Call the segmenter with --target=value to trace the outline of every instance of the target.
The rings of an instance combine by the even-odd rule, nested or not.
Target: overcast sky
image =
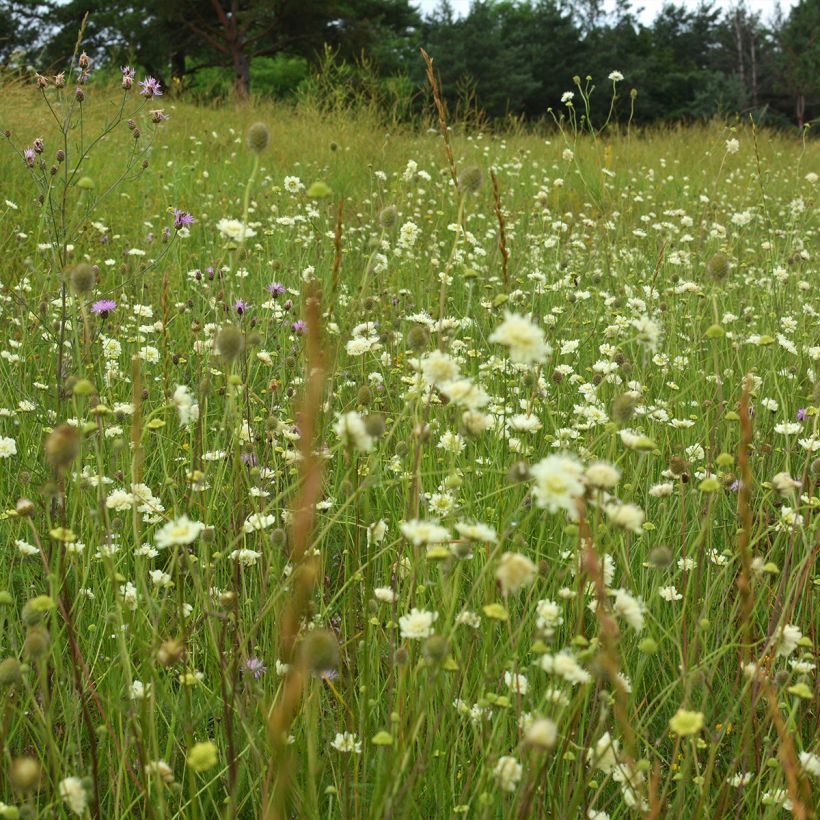
[[[645,22],[649,22],[664,4],[664,0],[632,0],[635,8],[645,8],[640,18]],[[746,0],[746,4],[753,12],[761,12],[764,21],[770,17],[776,8],[777,0]],[[471,0],[449,0],[457,14],[464,14],[469,8]],[[415,4],[425,12],[435,9],[440,0],[415,0]],[[734,0],[716,0],[715,5],[721,8],[730,8],[737,4]],[[788,10],[798,0],[780,0],[780,6],[785,14]],[[699,0],[677,0],[678,2],[691,8],[697,7]]]

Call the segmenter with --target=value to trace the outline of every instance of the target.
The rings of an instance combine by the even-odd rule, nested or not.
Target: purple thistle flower
[[[255,680],[259,680],[267,671],[267,668],[261,659],[254,657],[252,657],[247,659],[242,668],[243,673],[252,675]]]
[[[247,311],[249,305],[245,301],[241,299],[237,299],[234,304],[234,307],[240,317]]]
[[[24,150],[23,154],[26,165],[30,167],[33,167],[35,163],[35,152],[33,148],[29,147]]]
[[[140,94],[147,97],[162,96],[163,92],[159,81],[150,76],[139,83],[141,89]]]
[[[303,334],[306,329],[306,323],[302,320],[297,320],[296,322],[292,323],[291,328],[293,331],[299,334]]]
[[[99,315],[103,318],[107,317],[109,313],[116,309],[117,304],[114,300],[106,299],[102,299],[93,303],[91,307],[92,313]]]
[[[801,422],[807,420],[807,413],[806,408],[799,408],[797,411],[797,421]]]
[[[267,285],[265,289],[273,296],[275,297],[286,292],[286,289],[284,285],[275,281],[273,284]]]
[[[740,480],[736,480],[730,485],[729,489],[730,491],[735,492],[739,490],[741,486]]]
[[[123,78],[127,77],[131,79],[135,78],[136,69],[128,66],[122,66],[121,71]]]
[[[173,208],[174,220],[174,227],[178,230],[194,223],[195,221],[194,217],[186,211],[177,208]]]

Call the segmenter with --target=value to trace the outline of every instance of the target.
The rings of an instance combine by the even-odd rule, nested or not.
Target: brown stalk
[[[502,271],[502,275],[504,290],[507,291],[509,286],[508,273],[509,250],[507,246],[506,235],[506,225],[504,216],[501,205],[500,194],[496,173],[494,169],[491,169],[490,174],[491,176],[495,210],[499,227],[498,240],[498,245],[501,256]]]
[[[280,625],[279,658],[292,666],[285,678],[280,695],[270,710],[267,721],[272,754],[264,786],[265,798],[264,817],[268,820],[277,820],[287,815],[286,807],[294,766],[287,744],[288,730],[299,709],[307,676],[302,668],[293,663],[297,639],[319,572],[318,560],[314,557],[305,558],[314,526],[315,506],[321,495],[322,475],[322,461],[315,453],[316,436],[319,427],[324,381],[324,366],[320,336],[320,300],[315,293],[306,293],[304,297],[306,330],[306,386],[301,409],[297,417],[300,431],[301,469],[302,487],[295,507],[291,529],[291,562],[295,568],[292,577],[292,593],[284,603],[278,621]]]
[[[427,80],[431,88],[438,117],[439,129],[444,140],[445,150],[453,183],[458,191],[458,176],[452,148],[450,141],[446,115],[446,108],[441,96],[440,87],[433,69],[433,60],[424,49],[420,47],[420,52],[425,63]]]

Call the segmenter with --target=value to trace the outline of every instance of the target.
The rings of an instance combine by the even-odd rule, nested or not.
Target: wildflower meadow
[[[194,105],[129,67],[116,83],[98,81],[80,49],[67,71],[6,86],[0,106],[0,659],[0,818],[619,818],[816,817],[820,791],[820,699],[816,672],[820,619],[820,288],[817,203],[820,151],[808,132],[774,134],[743,120],[639,131],[625,115],[593,125],[588,115],[591,84],[578,80],[536,126],[496,132],[467,128],[449,117],[431,58],[427,70],[437,106],[415,127],[392,122],[368,105]],[[630,99],[629,80],[615,69],[594,93]]]

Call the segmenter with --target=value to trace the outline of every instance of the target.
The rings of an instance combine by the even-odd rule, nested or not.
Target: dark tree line
[[[619,0],[615,12],[604,14],[600,0],[474,0],[468,14],[457,18],[447,0],[425,17],[407,0],[70,0],[0,0],[0,63],[30,62],[42,71],[57,71],[72,51],[80,20],[89,13],[84,48],[102,64],[136,63],[166,84],[188,89],[207,73],[226,79],[240,98],[254,92],[285,95],[294,91],[329,47],[337,60],[353,65],[366,60],[368,71],[386,80],[402,76],[406,87],[424,89],[424,74],[417,50],[422,46],[435,58],[449,106],[463,115],[543,117],[549,105],[559,111],[562,92],[573,89],[573,74],[594,78],[593,106],[605,115],[609,105],[608,74],[615,69],[624,75],[617,103],[624,110],[630,103],[629,89],[638,89],[634,118],[639,122],[685,120],[750,113],[773,124],[804,123],[820,116],[820,0],[802,0],[787,14],[779,13],[767,22],[741,4],[725,12],[706,2],[694,10],[668,3],[649,25],[641,22],[629,0]]]

